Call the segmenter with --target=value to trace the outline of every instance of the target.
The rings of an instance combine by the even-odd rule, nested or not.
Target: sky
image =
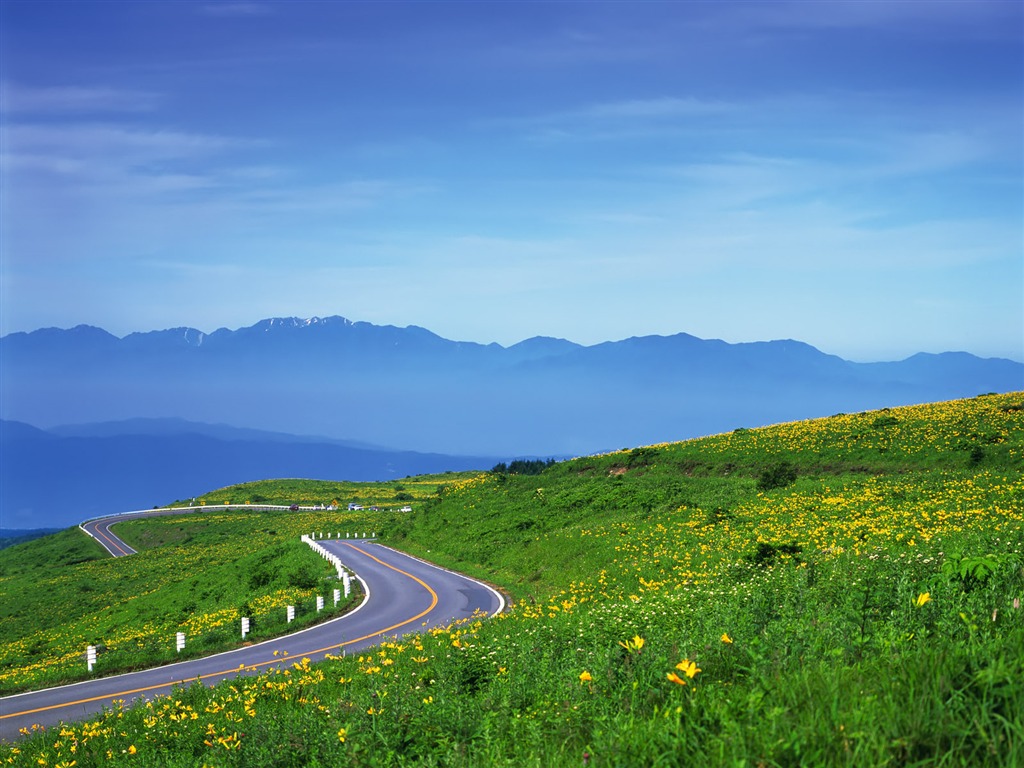
[[[1024,4],[1015,1],[593,2],[251,2],[2,0],[0,9],[0,334],[86,323],[117,334],[186,326],[204,331],[249,326],[266,317],[340,316],[383,325],[419,325],[449,339],[508,345],[539,334],[590,344],[636,336],[681,333],[736,342],[792,338],[856,361],[897,360],[918,352],[960,351],[1024,361]]]

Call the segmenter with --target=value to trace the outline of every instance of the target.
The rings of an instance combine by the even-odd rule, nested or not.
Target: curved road
[[[101,545],[114,557],[120,557],[138,553],[110,530],[110,526],[136,516],[132,513],[126,513],[122,515],[100,518],[83,522],[79,527]],[[154,513],[146,514],[138,513],[137,517],[150,516]]]
[[[134,511],[92,518],[80,524],[79,528],[99,543],[112,557],[121,557],[138,553],[112,532],[111,525],[134,519],[161,516],[177,515],[217,510],[238,509],[251,511],[288,510],[289,506],[277,505],[240,505],[224,504],[181,507],[168,507]],[[316,510],[318,507],[300,507],[301,510]]]
[[[169,693],[173,686],[201,680],[208,684],[241,674],[254,674],[277,666],[285,667],[304,656],[317,660],[327,655],[359,651],[389,638],[420,631],[479,614],[493,615],[504,609],[504,600],[495,590],[481,583],[371,541],[321,540],[317,542],[338,556],[347,568],[357,573],[367,595],[361,605],[346,615],[298,633],[209,657],[65,686],[0,698],[0,739],[11,740],[18,737],[19,729],[37,723],[48,727],[59,722],[87,718],[119,699],[127,701]]]

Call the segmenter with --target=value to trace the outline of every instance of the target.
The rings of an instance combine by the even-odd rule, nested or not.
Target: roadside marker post
[[[324,608],[324,596],[317,596],[316,601],[316,606],[317,612],[321,612]]]
[[[337,589],[334,589],[333,592],[334,605],[336,606],[340,602],[341,594],[341,590]]]
[[[176,651],[180,653],[185,647],[185,632],[176,632]]]
[[[89,645],[86,652],[87,668],[89,672],[93,671],[96,661],[97,653],[96,646]]]
[[[351,584],[349,575],[346,571],[343,575],[343,585],[344,593],[345,597],[349,597],[351,588]]]
[[[286,610],[287,622],[290,623],[294,620],[295,614],[295,607],[291,605],[287,605]]]
[[[250,631],[250,617],[241,617],[241,633],[243,640]]]

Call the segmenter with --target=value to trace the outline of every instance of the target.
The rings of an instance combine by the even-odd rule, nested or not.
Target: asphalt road
[[[504,609],[504,599],[488,586],[372,541],[320,540],[320,544],[340,557],[344,565],[361,580],[367,596],[359,607],[344,616],[294,634],[213,656],[126,674],[0,698],[0,740],[18,739],[19,729],[38,723],[49,727],[60,722],[86,719],[118,700],[127,701],[169,693],[175,686],[201,681],[208,685],[238,675],[258,673],[274,667],[284,667],[305,656],[317,661],[327,654],[355,653],[389,638],[421,631],[480,613],[491,615]],[[101,527],[91,535],[100,535]]]
[[[114,558],[138,553],[113,533],[110,526],[129,520],[159,516],[177,515],[217,510],[240,509],[255,511],[270,510],[288,510],[288,506],[270,505],[205,505],[199,506],[164,508],[126,512],[91,519],[84,522],[79,526],[83,531],[97,541]],[[303,510],[317,509],[314,507],[299,507]]]
[[[109,529],[111,525],[130,519],[135,515],[127,514],[113,517],[101,518],[84,522],[80,525],[81,529],[103,546],[113,557],[120,557],[138,553]],[[137,517],[147,516],[140,512]]]

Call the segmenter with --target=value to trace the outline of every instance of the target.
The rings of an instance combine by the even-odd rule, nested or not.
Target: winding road
[[[254,674],[276,667],[285,667],[304,656],[316,661],[326,655],[356,652],[390,638],[439,626],[476,615],[493,615],[503,610],[506,604],[500,594],[487,585],[390,548],[374,541],[318,540],[319,544],[338,556],[362,583],[365,594],[363,602],[349,614],[296,633],[236,650],[156,668],[0,698],[0,740],[18,739],[19,730],[37,724],[46,726],[88,718],[118,700],[127,701],[169,693],[174,686],[201,681],[207,685],[238,675]],[[110,537],[108,551],[128,546],[108,530],[114,518],[103,518],[111,522],[91,521],[93,537]],[[120,555],[132,554],[122,549]]]
[[[287,506],[279,505],[238,505],[224,504],[181,507],[168,507],[126,512],[89,519],[79,525],[80,529],[95,540],[113,557],[121,557],[138,553],[112,532],[111,526],[128,520],[159,516],[177,515],[216,510],[239,509],[251,511],[281,511],[291,509]],[[314,510],[319,508],[313,507],[300,507],[301,510]]]

